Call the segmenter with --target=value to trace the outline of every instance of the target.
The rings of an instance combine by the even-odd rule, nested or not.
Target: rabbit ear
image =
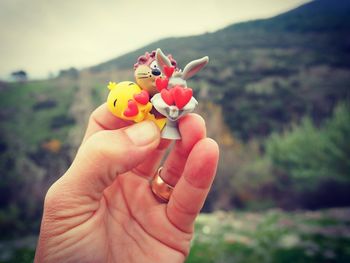
[[[187,64],[184,69],[182,73],[182,78],[186,80],[187,79],[188,79],[194,75],[202,69],[209,61],[209,57],[207,56],[200,59],[195,60]]]
[[[172,66],[171,62],[168,57],[164,55],[164,54],[159,47],[156,51],[156,60],[159,67],[162,72],[164,72],[164,66],[170,66],[168,67]]]

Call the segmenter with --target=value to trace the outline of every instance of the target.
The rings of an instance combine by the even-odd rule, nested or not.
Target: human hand
[[[85,137],[71,166],[63,176],[51,186],[45,198],[44,211],[35,262],[183,262],[188,254],[193,233],[194,220],[202,207],[215,175],[218,159],[218,147],[214,140],[206,138],[205,123],[200,116],[193,114],[187,115],[178,121],[182,140],[177,142],[165,161],[161,175],[165,182],[175,186],[168,203],[161,203],[152,193],[149,182],[157,170],[168,146],[170,141],[160,139],[159,129],[153,123],[148,121],[128,126],[128,123],[113,116],[104,104],[94,111],[90,118]]]

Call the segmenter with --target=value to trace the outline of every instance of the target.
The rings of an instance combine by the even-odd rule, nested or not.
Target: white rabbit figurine
[[[190,62],[185,67],[183,71],[178,71],[174,72],[174,67],[172,67],[171,63],[167,56],[164,55],[159,47],[156,52],[156,59],[158,66],[162,72],[168,78],[164,79],[158,79],[157,87],[161,92],[156,94],[152,97],[151,102],[158,112],[167,117],[167,122],[162,131],[161,137],[163,138],[176,140],[177,139],[182,139],[177,126],[177,120],[185,114],[193,111],[199,102],[192,96],[192,89],[188,88],[186,80],[193,76],[198,72],[208,63],[209,59],[207,56]]]

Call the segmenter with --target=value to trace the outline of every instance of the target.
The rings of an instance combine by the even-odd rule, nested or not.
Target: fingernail
[[[143,146],[149,144],[155,140],[156,140],[159,135],[159,133],[158,129],[154,123],[150,121],[143,121],[145,122],[138,123],[133,125],[125,130],[125,131],[127,135],[133,143],[137,146]]]

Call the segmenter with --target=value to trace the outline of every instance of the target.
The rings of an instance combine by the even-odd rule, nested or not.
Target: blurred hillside
[[[194,81],[205,82],[209,85],[196,84],[192,86],[208,89],[208,97],[223,106],[226,121],[236,136],[244,140],[257,136],[265,136],[275,130],[282,130],[287,124],[298,120],[306,114],[312,114],[314,120],[318,122],[330,115],[334,106],[339,99],[349,95],[347,84],[349,83],[350,51],[350,5],[349,1],[337,0],[338,1],[321,0],[310,3],[291,11],[273,18],[242,23],[233,25],[216,32],[197,36],[178,38],[170,38],[159,41],[115,59],[91,68],[91,72],[101,72],[125,69],[130,69],[137,57],[147,51],[162,47],[164,51],[172,53],[182,67],[190,60],[208,54],[211,60],[206,70],[197,76]]]
[[[135,62],[135,58],[146,51],[162,47],[170,53],[176,54],[176,58],[181,66],[185,63],[192,57],[200,56],[205,53],[211,56],[211,61],[220,62],[238,62],[236,61],[227,61],[229,52],[237,49],[238,51],[247,50],[254,48],[283,48],[287,49],[291,47],[296,49],[304,47],[307,50],[317,48],[317,51],[328,50],[324,56],[328,57],[314,62],[322,62],[343,65],[349,65],[349,55],[347,51],[349,47],[349,36],[345,33],[349,31],[350,24],[349,11],[349,3],[345,0],[337,0],[333,1],[325,0],[317,0],[272,18],[257,20],[234,24],[216,32],[195,36],[179,38],[169,38],[161,40],[119,57],[93,67],[91,68],[96,71],[104,71],[114,69],[129,69]],[[335,51],[338,55],[332,58],[328,51]],[[303,33],[302,38],[300,34],[292,35],[290,33]],[[209,67],[214,67],[211,62]],[[345,55],[345,57],[339,56],[339,54]],[[324,41],[313,41],[318,39]],[[182,50],[181,54],[178,50]]]
[[[318,0],[276,17],[232,25],[216,32],[190,37],[164,39],[107,62],[79,71],[72,69],[63,71],[58,78],[48,80],[17,83],[0,83],[0,178],[0,231],[6,236],[38,230],[43,198],[49,185],[67,169],[80,142],[89,115],[96,106],[104,102],[107,94],[106,84],[110,81],[133,80],[132,67],[138,57],[145,52],[161,47],[165,53],[171,53],[181,66],[192,60],[208,54],[210,58],[210,64],[188,84],[193,88],[200,103],[198,111],[207,120],[208,134],[220,143],[221,157],[218,176],[204,210],[242,208],[259,210],[272,207],[279,207],[288,209],[345,206],[350,204],[349,188],[350,184],[350,152],[348,140],[350,129],[350,16],[350,1],[340,0]]]

